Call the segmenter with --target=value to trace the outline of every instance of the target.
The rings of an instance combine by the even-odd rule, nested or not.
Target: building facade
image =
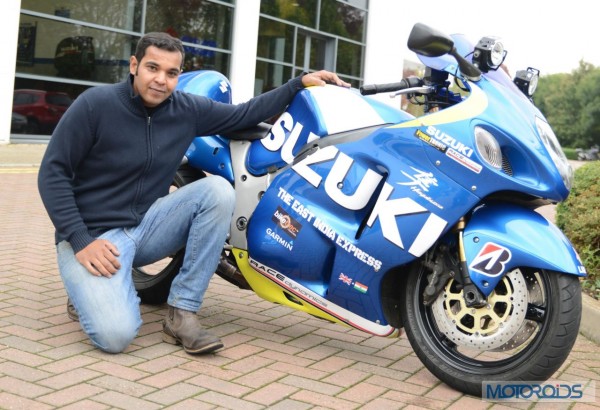
[[[121,81],[127,76],[130,58],[141,35],[152,31],[165,31],[182,40],[186,51],[183,71],[216,70],[228,76],[232,84],[234,102],[240,102],[280,85],[302,72],[324,69],[336,72],[356,88],[366,82],[382,82],[399,81],[402,71],[402,56],[389,53],[381,46],[397,35],[398,25],[391,20],[399,9],[399,2],[392,0],[111,0],[21,0],[19,5],[4,17],[12,22],[3,29],[17,41],[14,59],[14,86],[9,93],[3,93],[0,108],[12,105],[12,112],[27,117],[27,125],[19,128],[15,120],[11,120],[12,132],[0,133],[0,140],[31,138],[47,139],[69,103],[89,87]],[[13,23],[18,11],[18,25]]]

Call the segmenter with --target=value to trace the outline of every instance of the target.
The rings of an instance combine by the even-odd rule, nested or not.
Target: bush
[[[563,146],[563,151],[568,160],[576,160],[578,159],[576,149],[574,148],[564,148]]]
[[[588,272],[588,277],[582,281],[583,289],[596,298],[600,300],[600,161],[595,161],[586,164],[576,170],[573,187],[567,200],[557,206],[556,221],[557,225],[566,235],[577,250]]]

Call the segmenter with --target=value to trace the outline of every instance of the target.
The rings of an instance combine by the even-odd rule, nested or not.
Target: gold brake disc
[[[500,349],[507,345],[514,347],[515,340],[527,340],[519,331],[528,327],[524,326],[528,303],[528,287],[523,275],[519,269],[515,269],[503,277],[494,290],[487,298],[487,305],[481,308],[475,308],[467,307],[463,295],[463,290],[458,288],[456,283],[452,278],[432,305],[432,312],[439,330],[448,338],[459,346],[485,351]]]

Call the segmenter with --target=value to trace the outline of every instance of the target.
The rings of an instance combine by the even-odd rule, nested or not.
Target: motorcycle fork
[[[480,308],[486,306],[487,302],[486,299],[476,286],[472,282],[470,277],[466,259],[466,255],[464,247],[464,241],[463,234],[466,224],[464,217],[457,222],[456,230],[458,241],[458,246],[460,278],[463,286],[463,298],[467,307]]]

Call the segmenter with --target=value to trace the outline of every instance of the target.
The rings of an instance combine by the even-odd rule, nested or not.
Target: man
[[[134,57],[130,57],[130,76],[121,83],[89,89],[78,97],[62,118],[51,138],[40,168],[38,186],[43,202],[56,229],[57,256],[60,273],[68,295],[78,314],[82,328],[96,346],[104,351],[115,353],[123,351],[135,337],[142,323],[137,295],[132,281],[131,267],[150,264],[186,247],[183,264],[170,289],[163,340],[181,345],[190,354],[208,353],[223,347],[221,340],[201,327],[196,313],[218,261],[228,230],[235,202],[233,188],[219,176],[209,176],[169,194],[169,186],[187,148],[195,136],[219,134],[252,126],[284,110],[299,88],[330,83],[349,87],[333,73],[322,71],[301,76],[276,89],[238,105],[222,104],[206,98],[175,91],[184,58],[184,51],[180,41],[164,33],[149,33],[139,40]]]

